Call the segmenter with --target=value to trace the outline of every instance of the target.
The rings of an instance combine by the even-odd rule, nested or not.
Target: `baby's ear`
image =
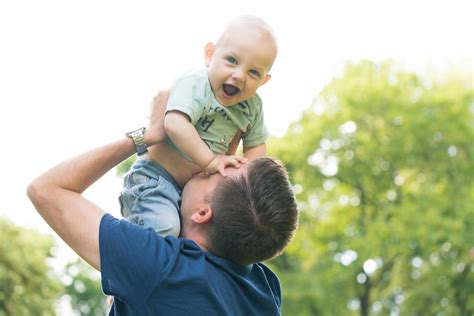
[[[209,65],[215,50],[215,44],[211,42],[209,42],[205,45],[204,54],[206,65],[207,68]]]
[[[261,86],[268,82],[271,78],[271,74],[267,74],[264,79],[260,86]]]

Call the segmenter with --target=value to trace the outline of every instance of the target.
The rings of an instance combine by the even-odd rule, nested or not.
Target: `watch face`
[[[127,134],[128,137],[132,137],[143,136],[145,129],[145,127],[141,127],[143,128],[140,128],[136,130],[129,132]]]
[[[145,143],[144,139],[144,135],[145,127],[138,129],[128,133],[127,134],[128,137],[132,138],[136,151],[138,155],[141,155],[147,152],[147,146]]]

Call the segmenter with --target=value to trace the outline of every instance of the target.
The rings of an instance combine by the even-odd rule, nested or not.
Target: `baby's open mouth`
[[[233,85],[229,84],[223,84],[223,90],[226,95],[230,97],[231,97],[237,94],[240,90],[239,88]]]

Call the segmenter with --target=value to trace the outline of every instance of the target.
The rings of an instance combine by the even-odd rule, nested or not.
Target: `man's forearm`
[[[95,149],[65,161],[54,167],[38,177],[30,186],[39,189],[52,186],[61,188],[78,193],[84,192],[87,188],[115,166],[133,154],[135,151],[132,140],[124,137],[123,139],[115,142]]]
[[[87,188],[115,166],[135,152],[132,140],[124,137],[123,139],[88,152],[63,162],[42,174],[29,185],[27,192],[29,197],[40,214],[56,233],[77,253],[94,267],[100,269],[98,237],[100,220],[104,212],[97,206],[86,199],[81,195]]]

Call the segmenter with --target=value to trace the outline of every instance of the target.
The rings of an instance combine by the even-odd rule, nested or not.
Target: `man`
[[[114,218],[81,195],[85,190],[108,171],[135,152],[134,142],[128,136],[117,141],[63,162],[41,175],[30,184],[27,191],[29,197],[42,217],[74,251],[86,261],[101,272],[104,293],[115,297],[110,315],[274,315],[280,314],[281,296],[279,281],[270,269],[258,261],[270,259],[283,251],[291,239],[297,226],[298,212],[285,169],[279,164],[268,158],[255,159],[239,168],[228,168],[226,179],[217,174],[207,176],[201,173],[188,181],[183,190],[181,209],[182,225],[182,238],[161,237],[150,229],[144,229],[134,224]],[[150,146],[150,156],[155,156],[168,147],[162,142],[166,137],[162,123],[167,94],[163,92],[154,98],[151,119],[144,135],[144,142]]]

